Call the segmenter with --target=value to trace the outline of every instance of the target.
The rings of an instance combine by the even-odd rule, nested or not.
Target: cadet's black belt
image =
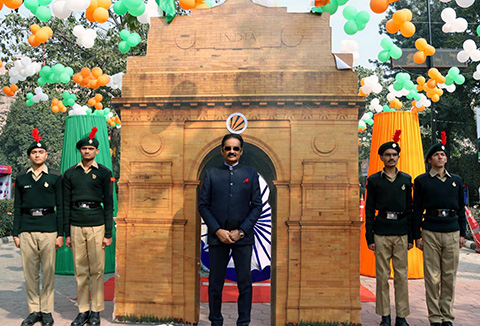
[[[405,212],[386,211],[380,211],[379,214],[379,216],[381,216],[389,220],[398,220],[403,218],[405,213]]]
[[[457,216],[457,210],[451,209],[427,209],[426,211],[426,215],[430,216],[447,217],[453,217]]]
[[[43,216],[54,213],[55,211],[53,207],[49,208],[32,208],[30,209],[26,208],[22,208],[22,213],[27,215],[34,216]]]
[[[74,203],[76,207],[81,208],[92,209],[100,207],[100,202],[94,201],[78,201]]]

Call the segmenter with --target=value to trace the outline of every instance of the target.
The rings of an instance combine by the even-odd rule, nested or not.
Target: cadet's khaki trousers
[[[26,285],[27,300],[30,313],[35,312],[40,312],[49,313],[53,312],[54,306],[54,283],[55,261],[56,254],[55,243],[57,232],[23,232],[19,235],[20,241],[20,245],[24,276]],[[42,290],[40,295],[40,266],[42,270]]]
[[[430,323],[453,322],[454,318],[453,306],[454,300],[454,292],[457,268],[459,261],[459,231],[445,233],[426,230],[422,230],[424,263],[424,274],[426,294],[426,299]]]
[[[383,236],[374,234],[376,266],[376,314],[383,316],[390,315],[390,305],[389,286],[388,282],[391,273],[390,264],[391,259],[394,271],[395,304],[397,317],[405,317],[409,315],[408,280],[408,236]]]
[[[71,240],[73,255],[75,276],[77,285],[78,306],[79,312],[83,312],[91,310],[95,312],[99,312],[104,310],[104,277],[105,251],[102,247],[105,231],[105,226],[83,227],[71,225]],[[91,291],[91,297],[92,305],[90,310],[89,297],[89,286]]]

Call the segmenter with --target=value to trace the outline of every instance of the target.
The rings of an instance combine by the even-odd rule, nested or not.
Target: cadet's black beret
[[[27,155],[30,155],[31,151],[36,148],[41,148],[47,150],[47,148],[46,144],[40,139],[44,138],[39,136],[39,132],[37,128],[34,128],[32,131],[32,137],[33,137],[35,141],[31,143],[27,149]]]
[[[393,149],[397,151],[397,153],[400,153],[401,149],[397,142],[390,141],[392,142],[387,142],[383,144],[379,147],[378,152],[379,155],[383,155],[384,152],[389,149]]]
[[[96,132],[99,130],[95,127],[93,127],[92,130],[89,135],[86,136],[79,140],[76,144],[76,148],[79,149],[84,146],[93,146],[97,148],[98,150],[99,145],[99,141],[95,138]]]
[[[439,143],[432,145],[428,150],[425,159],[427,162],[429,158],[431,158],[433,154],[439,151],[442,151],[446,154],[445,146],[440,143]]]

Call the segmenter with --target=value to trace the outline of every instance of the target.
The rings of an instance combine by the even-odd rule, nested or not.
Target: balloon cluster
[[[467,39],[463,44],[463,50],[457,53],[457,60],[462,63],[466,62],[469,58],[470,59],[475,62],[480,61],[480,50],[477,49],[475,42],[471,39]]]
[[[50,38],[53,36],[53,32],[51,28],[47,26],[41,27],[36,24],[34,24],[30,26],[31,33],[33,34],[28,37],[28,41],[31,46],[36,47],[43,43],[44,43]]]
[[[9,97],[11,97],[15,95],[15,93],[18,89],[17,85],[14,84],[10,86],[11,87],[7,86],[3,87],[3,92]]]
[[[51,109],[53,113],[57,113],[60,112],[64,113],[67,112],[67,109],[65,105],[60,101],[56,98],[53,98],[51,104]]]
[[[31,77],[37,73],[41,70],[41,66],[39,62],[34,62],[28,57],[23,57],[23,58],[14,62],[14,66],[9,70],[9,77],[10,84],[15,84],[20,81],[25,81],[27,77]]]
[[[55,16],[62,19],[66,18],[70,16],[72,12],[77,11],[82,11],[86,10],[89,6],[90,4],[90,0],[56,0],[54,4],[52,6],[52,11]]]
[[[443,94],[443,90],[442,90],[437,87],[432,88],[428,86],[424,77],[422,76],[421,76],[417,78],[417,85],[418,83],[417,90],[420,91],[425,91],[427,97],[431,99],[434,102],[438,102],[440,98]]]
[[[53,1],[51,0],[25,0],[24,3],[25,7],[34,15],[41,21],[44,22],[49,21],[52,16],[52,14],[50,10],[47,6]]]
[[[348,6],[344,8],[343,13],[344,18],[348,20],[347,21],[344,26],[344,30],[346,34],[351,35],[363,30],[370,19],[369,13],[366,11],[362,11],[358,12],[356,8],[352,6]]]
[[[335,14],[338,9],[339,6],[345,5],[348,1],[349,0],[330,0],[330,3],[326,5],[322,6],[323,11],[328,13],[331,15]]]
[[[97,34],[95,30],[91,29],[86,29],[81,25],[76,25],[73,29],[73,33],[77,38],[76,40],[77,44],[86,48],[90,48],[93,47]]]
[[[118,45],[118,47],[119,51],[123,53],[127,53],[131,48],[136,46],[140,43],[141,39],[140,35],[137,33],[130,33],[127,29],[124,29],[120,32],[120,36],[122,40]]]
[[[107,21],[109,17],[108,9],[110,8],[111,4],[111,0],[91,0],[90,5],[87,9],[86,12],[86,17],[90,22],[94,22],[103,23]]]
[[[44,93],[41,87],[36,87],[34,91],[35,92],[35,96],[33,93],[29,92],[26,95],[27,98],[26,103],[27,106],[31,106],[35,103],[39,103],[41,101],[47,101],[48,99],[48,95]]]
[[[448,71],[447,75],[445,79],[445,85],[449,86],[453,84],[461,85],[465,82],[465,78],[464,76],[460,74],[460,71],[458,67],[451,67]]]
[[[75,94],[70,93],[66,91],[65,90],[62,94],[62,102],[64,106],[73,106],[75,103],[76,98],[77,98]]]
[[[386,29],[390,34],[394,34],[400,31],[403,36],[407,38],[413,36],[416,30],[415,25],[411,22],[412,18],[412,12],[408,9],[403,9],[396,11],[393,15],[392,19],[386,23]]]
[[[104,74],[101,68],[95,67],[91,69],[84,67],[81,71],[73,76],[73,81],[78,84],[85,87],[95,89],[99,88],[99,87],[107,85],[110,81],[110,77],[106,74]]]
[[[96,110],[100,110],[103,109],[103,104],[100,102],[103,100],[103,96],[100,94],[96,94],[94,97],[89,99],[88,101],[88,105],[95,108]]]
[[[437,84],[440,84],[445,83],[446,78],[439,72],[437,68],[430,68],[428,71],[428,75],[430,78],[427,83],[427,85],[429,88],[433,88],[437,86]]]
[[[441,12],[441,16],[442,20],[446,23],[442,26],[442,31],[445,33],[453,33],[457,32],[458,33],[463,32],[467,29],[468,25],[468,22],[463,18],[456,18],[456,13],[454,9],[452,8],[446,8]]]
[[[380,100],[378,98],[374,98],[371,102],[368,108],[369,108],[370,111],[374,111],[378,113],[382,112],[383,108],[381,104],[380,106]]]
[[[435,48],[427,43],[427,42],[424,38],[420,38],[416,40],[415,45],[418,51],[415,53],[414,58],[414,62],[418,64],[424,63],[428,55],[429,56],[433,56],[435,52]]]
[[[365,112],[361,118],[358,125],[358,131],[361,132],[365,131],[367,127],[367,125],[373,125],[374,121],[373,119],[374,115],[372,112]]]
[[[40,77],[37,82],[39,86],[43,86],[48,83],[51,84],[56,83],[60,83],[60,82],[65,84],[69,82],[73,74],[73,69],[70,67],[66,67],[62,64],[58,63],[51,67],[47,66],[43,66],[39,73]]]
[[[379,82],[378,76],[374,75],[372,75],[361,79],[361,85],[362,85],[359,90],[359,96],[367,96],[371,94],[372,92],[377,94],[381,92],[382,91],[382,87],[380,83]]]
[[[395,59],[399,59],[402,56],[403,52],[400,47],[394,44],[391,38],[387,36],[387,37],[383,38],[380,45],[384,49],[378,53],[378,59],[382,62],[386,62],[391,58]]]
[[[140,16],[144,13],[146,6],[145,8],[145,3],[141,0],[119,0],[121,1],[117,1],[113,6],[113,9],[116,14],[122,16],[120,15],[124,15],[128,12],[131,15],[136,17]]]

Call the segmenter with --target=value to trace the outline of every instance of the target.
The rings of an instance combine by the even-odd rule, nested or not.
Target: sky
[[[368,59],[376,59],[377,55],[381,50],[380,42],[382,38],[379,33],[379,24],[385,17],[385,13],[381,14],[377,14],[372,12],[369,5],[370,1],[368,0],[350,0],[345,6],[341,6],[334,15],[331,16],[330,25],[332,29],[332,52],[336,53],[340,52],[340,42],[345,39],[351,39],[356,40],[358,44],[359,60],[353,64],[356,66],[359,65],[370,68],[374,68],[374,66],[368,62]],[[347,35],[344,31],[343,26],[346,21],[342,14],[343,8],[349,5],[354,6],[358,11],[365,10],[370,14],[370,20],[364,30],[356,33],[355,35]]]

